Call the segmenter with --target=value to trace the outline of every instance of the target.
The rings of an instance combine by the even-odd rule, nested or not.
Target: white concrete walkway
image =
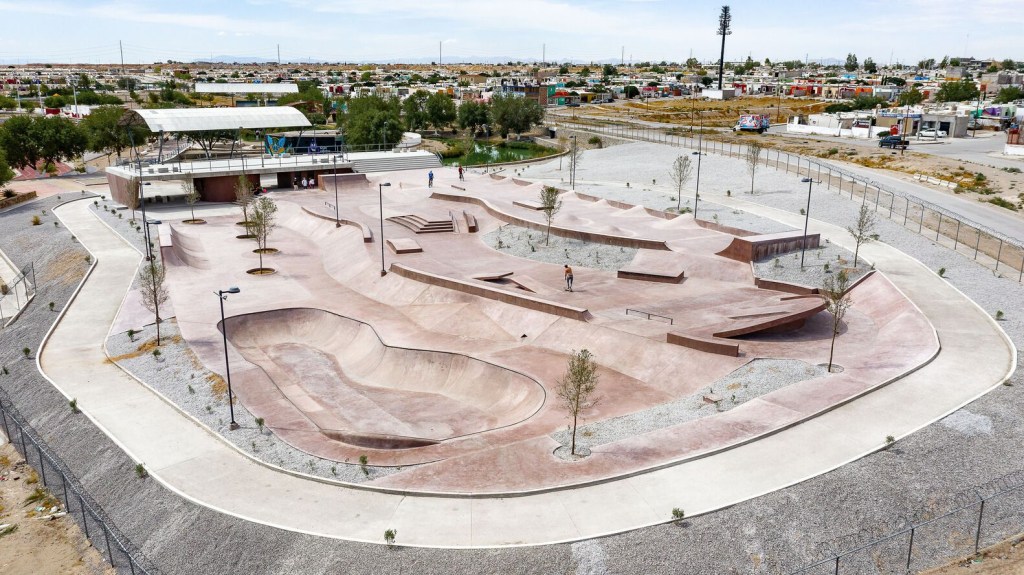
[[[829,471],[879,448],[888,434],[899,438],[946,415],[1001,383],[1015,367],[1015,349],[991,318],[942,279],[911,258],[879,242],[860,250],[921,308],[936,326],[943,349],[934,361],[900,381],[806,423],[745,446],[699,460],[629,478],[563,492],[520,497],[470,499],[404,496],[330,485],[285,474],[256,463],[186,417],[106,360],[101,345],[139,263],[139,254],[90,214],[86,202],[75,202],[55,210],[64,223],[96,257],[98,265],[39,355],[44,373],[133,458],[145,463],[154,479],[195,502],[238,517],[291,530],[337,538],[382,543],[385,529],[397,529],[401,545],[458,547],[542,544],[590,538],[668,521],[675,506],[691,516],[719,509]],[[792,224],[800,216],[734,200],[734,205]],[[849,236],[837,227],[812,221],[812,230],[844,246]]]

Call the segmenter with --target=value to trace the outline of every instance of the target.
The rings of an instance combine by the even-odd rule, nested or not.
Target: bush
[[[1011,202],[1004,199],[1000,197],[995,197],[988,200],[988,203],[1014,211],[1017,211],[1017,206]]]
[[[79,410],[77,404],[77,398],[76,398],[69,400],[69,406],[73,414],[78,414]]]
[[[4,188],[3,193],[4,198],[11,198],[15,196],[15,192],[11,189],[5,189]]]
[[[41,224],[41,220],[39,216],[38,215],[34,215],[31,220],[31,224],[34,226],[37,226]]]
[[[1005,316],[1004,312],[1001,310],[997,310],[995,317],[996,320],[999,321],[1003,320]]]
[[[393,546],[397,535],[397,530],[393,529],[387,529],[384,534],[384,538],[385,542],[389,547]]]
[[[144,466],[145,465],[141,463],[137,463],[134,468],[135,472],[138,478],[145,478],[148,474]]]
[[[598,136],[593,136],[588,140],[588,144],[593,145],[599,148],[603,148],[603,140]]]
[[[943,278],[946,271],[946,268],[942,267],[940,267],[938,271],[938,275]]]
[[[827,154],[828,156],[832,156],[839,153],[839,152],[838,148],[833,148],[828,149]]]

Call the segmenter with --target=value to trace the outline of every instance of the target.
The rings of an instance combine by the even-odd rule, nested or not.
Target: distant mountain
[[[379,60],[342,60],[307,58],[299,59],[282,58],[282,64],[327,64],[335,62],[340,62],[354,64],[429,64],[437,61],[437,57],[421,57],[419,58],[395,58]],[[510,61],[515,62],[533,63],[538,62],[540,58],[498,57],[477,58],[457,55],[450,55],[443,54],[443,64],[504,64]],[[276,62],[276,60],[257,57],[245,56],[218,55],[211,58],[204,58],[193,60],[192,63],[199,64],[205,63],[218,64],[257,64],[269,62]],[[573,63],[586,64],[592,63],[600,65],[607,64],[619,65],[619,60],[613,59],[606,59],[602,60],[572,60]]]

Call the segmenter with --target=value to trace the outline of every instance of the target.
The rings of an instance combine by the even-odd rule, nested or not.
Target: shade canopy
[[[199,93],[250,94],[248,93],[267,94],[279,94],[298,93],[298,88],[297,84],[291,83],[257,83],[245,82],[223,83],[196,82],[195,87],[195,91]]]
[[[311,127],[312,125],[301,111],[292,107],[282,106],[278,107],[211,108],[163,109],[137,109],[129,112],[139,116],[152,132],[187,132],[221,130]]]

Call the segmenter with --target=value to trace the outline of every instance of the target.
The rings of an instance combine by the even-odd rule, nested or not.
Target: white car
[[[947,137],[947,132],[942,130],[938,130],[930,128],[926,129],[922,129],[919,133],[920,136],[925,137],[939,138],[943,138]]]

